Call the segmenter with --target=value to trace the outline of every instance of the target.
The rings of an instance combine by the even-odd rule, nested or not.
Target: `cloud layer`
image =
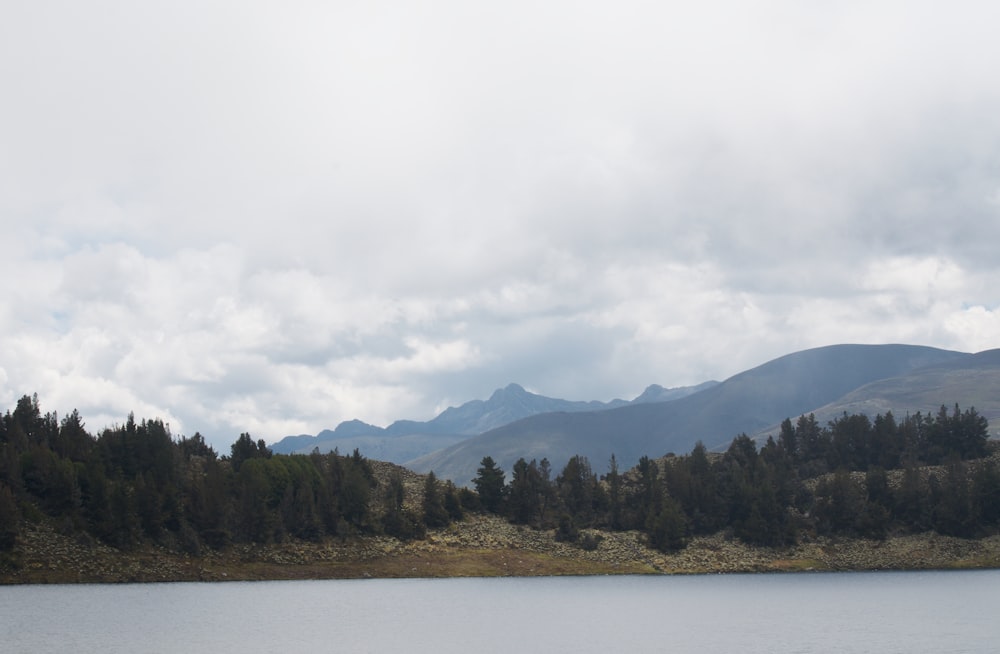
[[[821,8],[794,3],[507,3],[501,8],[437,1],[426,3],[163,3],[34,3],[9,10],[0,27],[0,71],[7,99],[0,108],[0,213],[5,244],[0,270],[0,404],[37,390],[46,410],[79,408],[92,429],[135,415],[165,418],[179,434],[200,431],[224,451],[242,430],[272,441],[291,433],[313,433],[353,417],[381,424],[396,418],[422,419],[512,381],[569,400],[632,397],[652,382],[670,386],[719,379],[793,350],[839,342],[905,342],[974,351],[1000,346],[1000,258],[1000,85],[995,74],[999,10],[991,3],[849,2]]]

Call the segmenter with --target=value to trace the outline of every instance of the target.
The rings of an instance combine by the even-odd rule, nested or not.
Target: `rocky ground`
[[[320,578],[484,576],[575,574],[652,574],[834,570],[925,569],[965,567],[1000,567],[1000,536],[971,540],[944,537],[932,533],[892,537],[884,541],[816,538],[788,548],[755,548],[721,535],[693,539],[685,550],[667,555],[646,547],[639,533],[588,532],[598,544],[593,550],[554,541],[553,531],[538,531],[510,524],[494,516],[474,516],[443,530],[430,532],[426,540],[407,542],[380,536],[328,540],[322,543],[290,542],[277,545],[235,545],[221,552],[209,551],[198,558],[149,546],[125,553],[85,538],[64,536],[45,524],[26,527],[16,551],[0,559],[0,583],[39,583],[244,580]]]

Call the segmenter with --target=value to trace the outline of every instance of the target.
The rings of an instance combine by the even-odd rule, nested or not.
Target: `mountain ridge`
[[[400,463],[418,456],[407,452],[426,453],[532,415],[559,412],[567,413],[597,411],[640,403],[667,402],[708,388],[719,382],[709,381],[692,386],[667,388],[652,383],[634,400],[615,399],[608,401],[575,401],[548,397],[530,392],[515,382],[495,390],[487,400],[470,400],[457,407],[449,407],[429,421],[397,420],[386,427],[372,425],[356,419],[342,422],[333,430],[326,429],[313,436],[304,434],[287,436],[271,446],[273,453],[307,453],[318,447],[322,453],[336,448],[347,453],[358,447],[366,456]]]
[[[404,464],[418,472],[432,471],[461,485],[471,481],[481,457],[489,455],[508,471],[516,458],[548,458],[556,470],[572,455],[585,455],[599,472],[613,453],[622,467],[633,466],[640,456],[657,457],[669,452],[688,453],[699,440],[710,448],[724,448],[739,433],[755,434],[789,417],[809,413],[869,383],[902,375],[917,369],[952,364],[958,369],[974,355],[931,347],[900,344],[873,345],[839,344],[792,353],[737,374],[712,387],[671,402],[655,404],[635,404],[587,414],[546,414],[525,418],[455,444],[447,448]],[[937,403],[965,402],[962,398],[942,397]]]
[[[891,412],[899,418],[909,414],[933,411],[945,403],[950,410],[952,402],[938,396],[942,389],[961,399],[962,408],[976,408],[978,413],[988,420],[994,435],[1000,435],[1000,405],[995,398],[1000,398],[1000,348],[976,353],[944,363],[918,368],[905,374],[872,382],[864,385],[829,404],[819,407],[812,411],[819,424],[824,424],[844,414],[864,414],[870,417]],[[780,425],[774,425],[769,429],[759,432],[756,439],[760,440],[777,433]]]

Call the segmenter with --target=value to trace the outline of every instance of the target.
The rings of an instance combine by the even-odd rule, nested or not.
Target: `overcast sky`
[[[787,353],[833,343],[913,343],[971,352],[1000,347],[1000,3],[899,1],[506,2],[185,2],[42,1],[6,3],[0,11],[0,410],[12,409],[20,395],[38,392],[43,411],[79,409],[91,432],[135,416],[168,420],[175,435],[200,432],[223,453],[243,430],[271,442],[289,434],[314,433],[354,417],[381,426],[398,418],[423,419],[512,382],[566,400],[633,398],[650,382],[672,387],[726,377]]]

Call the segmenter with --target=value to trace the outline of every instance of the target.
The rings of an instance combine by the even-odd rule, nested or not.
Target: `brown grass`
[[[416,578],[585,575],[628,574],[641,574],[654,572],[647,566],[636,563],[621,565],[557,557],[531,552],[503,550],[463,549],[454,548],[430,554],[404,553],[360,561],[338,562],[316,562],[293,565],[262,562],[229,563],[206,568],[208,578],[224,580],[395,578]]]

